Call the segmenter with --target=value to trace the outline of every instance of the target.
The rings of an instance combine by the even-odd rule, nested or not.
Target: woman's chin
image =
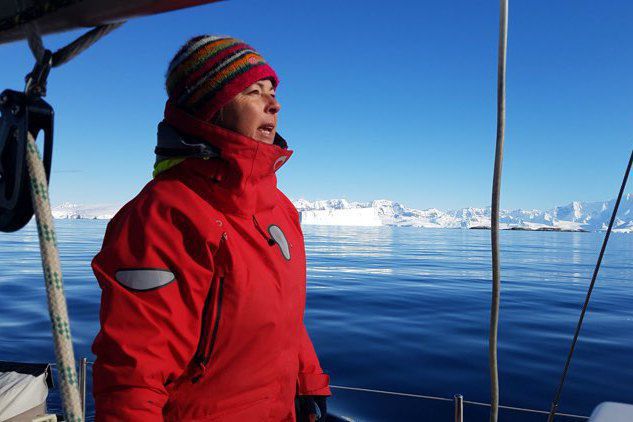
[[[266,134],[258,132],[252,138],[260,142],[268,144],[274,144],[275,132],[271,132]]]

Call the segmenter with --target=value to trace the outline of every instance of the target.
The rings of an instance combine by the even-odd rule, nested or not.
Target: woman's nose
[[[277,114],[280,111],[281,107],[280,103],[277,100],[274,96],[270,95],[268,97],[268,101],[266,107],[266,112],[273,114]]]

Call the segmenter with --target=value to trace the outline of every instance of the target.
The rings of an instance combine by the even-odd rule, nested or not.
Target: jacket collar
[[[250,216],[259,211],[272,208],[277,201],[276,177],[275,173],[292,155],[293,151],[286,149],[285,141],[280,137],[283,146],[266,144],[199,119],[175,107],[168,102],[165,111],[165,122],[184,134],[202,141],[211,146],[218,152],[218,158],[206,159],[191,158],[186,160],[187,164],[178,166],[182,171],[189,172],[202,178],[214,205],[224,211],[246,216]]]

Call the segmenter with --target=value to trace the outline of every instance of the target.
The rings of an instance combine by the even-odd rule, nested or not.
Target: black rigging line
[[[633,161],[633,151],[632,151],[622,183],[605,236],[602,246],[593,274],[592,278],[579,319],[571,346],[555,397],[552,403],[548,419],[548,422],[553,422],[555,417],[563,387],[569,367],[572,356],[573,355],[582,324],[595,283],[612,229],[617,213],[627,182]]]

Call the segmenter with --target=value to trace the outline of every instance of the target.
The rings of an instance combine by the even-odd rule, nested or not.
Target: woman
[[[91,264],[102,289],[101,330],[95,341],[94,391],[97,421],[277,421],[314,420],[325,413],[325,397],[330,394],[328,376],[322,371],[303,322],[306,266],[304,243],[296,208],[277,188],[275,173],[292,154],[276,131],[279,106],[274,94],[279,80],[273,70],[252,47],[230,37],[199,36],[188,41],[171,60],[166,81],[168,97],[164,120],[159,126],[155,178],[110,221],[102,247]]]

